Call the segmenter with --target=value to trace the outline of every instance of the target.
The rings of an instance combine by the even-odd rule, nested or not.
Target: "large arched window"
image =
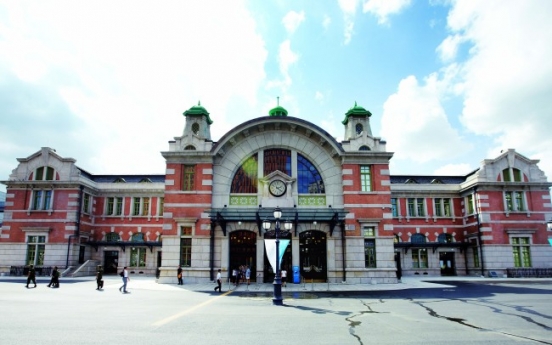
[[[297,166],[298,194],[321,194],[325,193],[325,189],[324,184],[322,178],[320,174],[316,168],[310,161],[300,154],[297,154]]]
[[[416,244],[421,244],[426,243],[426,236],[425,236],[422,234],[416,233],[411,236],[411,243]]]
[[[283,149],[270,149],[264,151],[264,177],[277,170],[285,173],[291,177],[291,151]]]
[[[115,242],[120,241],[120,237],[118,233],[111,232],[106,235],[106,241],[109,242]]]
[[[238,170],[234,176],[231,187],[231,193],[257,193],[257,181],[258,163],[257,154],[255,154],[247,159]]]

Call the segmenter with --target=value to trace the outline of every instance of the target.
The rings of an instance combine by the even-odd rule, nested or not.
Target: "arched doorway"
[[[281,269],[287,271],[287,281],[290,282],[292,269],[292,251],[291,232],[284,235],[280,234],[279,239],[285,239],[290,240],[289,244],[286,249],[282,258]],[[265,249],[264,258],[264,283],[272,283],[275,277],[275,273],[272,268],[269,261]],[[276,231],[272,230],[268,231],[264,234],[264,238],[269,239],[275,239],[275,232]]]
[[[300,272],[303,278],[309,281],[311,280],[316,281],[323,282],[327,281],[327,265],[326,242],[326,233],[320,231],[312,230],[303,232],[300,235]]]
[[[232,270],[237,269],[241,266],[249,266],[251,271],[251,281],[255,281],[256,275],[256,243],[257,239],[256,233],[245,230],[241,230],[237,231],[230,232],[229,264],[228,271],[231,275]]]

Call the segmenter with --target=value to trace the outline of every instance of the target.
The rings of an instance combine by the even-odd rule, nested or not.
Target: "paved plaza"
[[[231,285],[223,284],[223,293],[213,292],[214,284],[160,285],[151,277],[132,277],[128,286],[129,294],[120,293],[121,279],[114,276],[105,278],[105,289],[97,292],[93,278],[62,278],[60,289],[47,288],[48,278],[39,278],[37,288],[26,288],[22,277],[0,277],[0,341],[2,345],[17,344],[299,344],[510,344],[552,344],[552,279],[501,279],[456,277],[452,278],[404,277],[402,283],[386,285],[314,284],[289,284],[283,289],[284,306],[272,306],[272,284]]]

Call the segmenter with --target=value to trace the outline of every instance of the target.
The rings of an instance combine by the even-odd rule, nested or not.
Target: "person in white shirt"
[[[281,272],[281,278],[282,284],[285,288],[286,287],[287,271],[284,269],[282,269]]]
[[[219,290],[217,291],[221,292],[221,286],[222,282],[221,277],[221,269],[218,269],[217,278],[216,276],[217,287],[214,288],[214,292],[215,291]]]
[[[123,269],[122,276],[123,284],[119,289],[119,291],[122,291],[123,293],[127,293],[127,288],[126,290],[127,285],[127,282],[130,280],[128,272],[126,265]]]

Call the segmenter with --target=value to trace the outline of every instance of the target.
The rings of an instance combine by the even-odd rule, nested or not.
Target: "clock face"
[[[281,180],[275,180],[270,183],[269,188],[269,192],[273,195],[278,197],[284,195],[286,191],[286,184]]]

